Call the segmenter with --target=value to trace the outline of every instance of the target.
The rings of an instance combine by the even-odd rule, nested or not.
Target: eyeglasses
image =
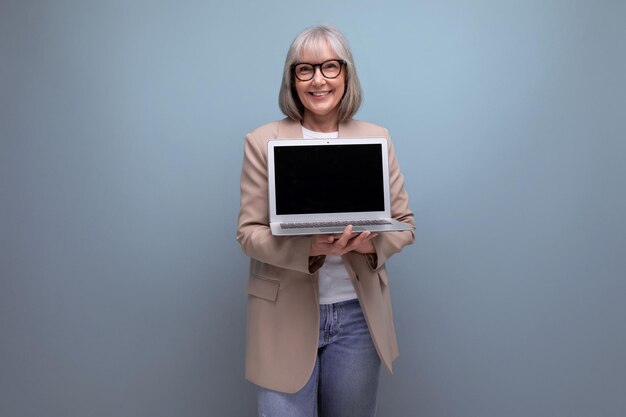
[[[342,66],[346,64],[346,61],[333,59],[325,61],[319,64],[301,63],[292,65],[291,68],[297,79],[301,81],[308,81],[314,78],[316,68],[320,67],[321,74],[328,79],[333,79],[339,76],[341,73]]]

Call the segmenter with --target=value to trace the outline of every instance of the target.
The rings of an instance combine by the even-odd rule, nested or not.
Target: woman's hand
[[[331,255],[336,255],[340,256],[348,252],[353,251],[361,253],[375,253],[375,248],[370,240],[378,235],[369,231],[365,231],[360,233],[352,233],[353,228],[349,224],[341,234],[333,235],[318,235],[314,236],[310,247],[310,256]]]

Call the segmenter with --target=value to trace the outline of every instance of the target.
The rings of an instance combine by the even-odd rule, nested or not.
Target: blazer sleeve
[[[391,217],[399,221],[414,226],[414,220],[413,213],[409,207],[408,195],[404,187],[404,177],[401,172],[395,154],[392,142],[387,131],[385,131],[385,135],[388,141],[389,159],[388,158],[390,182]],[[414,231],[404,231],[402,232],[389,232],[381,233],[372,240],[376,251],[376,256],[368,256],[368,265],[374,270],[380,269],[392,255],[398,252],[405,246],[412,244],[415,239]]]
[[[272,235],[269,226],[268,184],[267,173],[267,151],[264,139],[252,133],[246,135],[240,185],[241,189],[240,198],[240,209],[238,221],[237,239],[246,255],[259,261],[282,268],[298,271],[309,274],[320,268],[324,261],[324,257],[309,257],[312,236],[298,236],[288,237]]]

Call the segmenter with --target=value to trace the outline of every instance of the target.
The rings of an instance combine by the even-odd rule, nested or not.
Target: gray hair
[[[282,112],[291,119],[301,121],[304,114],[304,107],[298,96],[295,86],[295,81],[291,66],[299,61],[306,51],[316,53],[322,49],[325,43],[337,54],[339,59],[345,60],[345,90],[344,95],[339,105],[339,121],[349,120],[357,113],[362,101],[362,92],[351,51],[347,40],[340,31],[328,24],[308,28],[301,32],[294,40],[289,48],[285,62],[282,81],[279,94],[279,105]]]

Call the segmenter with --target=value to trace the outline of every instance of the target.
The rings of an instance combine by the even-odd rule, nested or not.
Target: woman
[[[381,360],[389,371],[398,354],[385,263],[389,258],[414,240],[413,232],[369,233],[353,234],[351,225],[338,235],[278,237],[272,235],[269,226],[267,172],[267,140],[278,138],[389,137],[387,129],[351,119],[361,105],[361,89],[348,43],[340,32],[328,25],[306,29],[296,37],[287,54],[278,102],[287,118],[258,128],[246,136],[241,182],[241,204],[237,237],[245,254],[251,258],[248,286],[248,312],[246,378],[258,386],[259,415],[268,417],[331,416],[374,416],[380,364]],[[413,226],[413,217],[392,145],[389,140],[390,186],[393,218]]]

